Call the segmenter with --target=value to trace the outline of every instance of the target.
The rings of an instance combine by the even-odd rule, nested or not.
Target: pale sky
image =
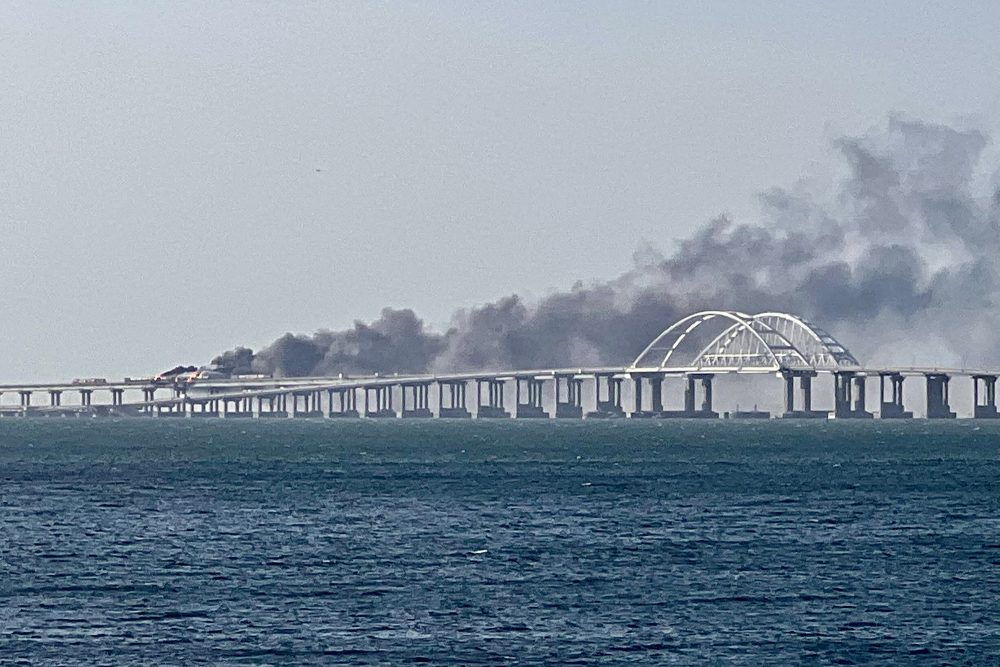
[[[1000,3],[839,2],[375,3],[32,3],[0,3],[0,382],[146,375],[180,363],[200,364],[238,343],[258,347],[287,331],[308,332],[375,318],[383,306],[412,307],[433,325],[445,326],[453,310],[516,292],[539,296],[577,281],[610,278],[629,268],[633,252],[646,241],[663,249],[721,211],[752,222],[758,191],[792,184],[815,163],[832,164],[830,140],[884,123],[889,114],[979,127],[998,137],[1000,120]]]

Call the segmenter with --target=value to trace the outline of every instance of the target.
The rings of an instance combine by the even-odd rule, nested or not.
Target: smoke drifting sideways
[[[915,365],[1000,365],[1000,190],[995,172],[990,186],[976,186],[983,172],[982,157],[990,139],[981,132],[891,116],[885,125],[864,135],[838,139],[833,144],[842,160],[838,177],[805,180],[787,189],[775,188],[760,195],[762,214],[755,223],[738,223],[723,215],[700,227],[667,256],[650,247],[636,252],[633,268],[613,280],[577,285],[531,304],[513,294],[496,302],[457,311],[447,332],[432,332],[412,310],[383,309],[380,319],[342,331],[320,331],[310,336],[287,334],[256,353],[242,347],[219,356],[215,362],[236,372],[265,372],[279,376],[529,369],[628,364],[665,327],[685,315],[703,309],[778,310],[800,314],[831,332],[864,363]]]

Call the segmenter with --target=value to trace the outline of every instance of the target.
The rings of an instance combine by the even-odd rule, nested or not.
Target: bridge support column
[[[713,411],[713,375],[705,375],[700,378],[703,392],[703,400],[701,408],[701,411],[705,413],[714,413],[714,417],[719,415]]]
[[[249,418],[253,417],[252,407],[250,405],[250,397],[229,397],[221,399],[222,407],[222,413],[219,415],[227,418]]]
[[[622,378],[618,378],[610,374],[598,374],[594,375],[595,391],[595,410],[586,414],[588,418],[616,418],[625,416],[625,412],[622,406],[621,391]],[[602,379],[604,383],[606,400],[601,398],[602,394],[601,389]]]
[[[195,399],[189,397],[187,400],[188,406],[187,416],[193,418],[202,418],[215,416],[209,411],[209,401],[206,399]]]
[[[155,407],[155,416],[160,417],[182,417],[186,415],[186,406],[187,400],[184,398],[179,398],[175,396],[174,400],[170,403],[165,405],[160,405]]]
[[[651,418],[663,416],[662,391],[663,373],[644,373],[646,374],[631,375],[634,383],[634,411],[630,414],[630,418]],[[643,380],[648,380],[650,385],[651,401],[651,408],[648,412],[644,409],[643,392]]]
[[[817,375],[816,371],[808,370],[782,370],[781,374],[785,382],[785,411],[782,418],[828,418],[829,413],[825,411],[817,411],[812,408],[812,394],[811,387],[813,378]],[[802,409],[797,409],[795,403],[795,381],[798,377],[803,403]]]
[[[582,388],[583,380],[572,376],[555,376],[554,381],[555,403],[556,403],[555,418],[582,418],[583,414],[582,401]],[[561,387],[562,381],[565,381],[566,389],[566,401],[561,400]]]
[[[706,373],[693,373],[685,376],[684,403],[684,410],[661,410],[659,416],[666,418],[716,418],[720,415],[713,411],[713,389],[712,385],[714,374]],[[701,388],[701,402],[698,401],[698,386],[700,382]]]
[[[86,407],[90,407],[92,404],[92,398],[93,390],[89,389],[81,389],[80,392],[80,401],[82,406]]]
[[[369,418],[395,418],[398,416],[393,406],[393,385],[385,384],[373,385],[364,387],[365,395],[365,416]],[[374,396],[374,406],[373,406],[369,395]]]
[[[242,399],[238,397],[227,399],[227,409],[226,407],[227,417],[232,418],[243,417],[245,416],[242,411]]]
[[[143,397],[143,403],[149,403],[155,400],[155,387],[145,387],[142,389]],[[153,412],[152,406],[144,405],[139,410],[141,415],[151,416]]]
[[[866,376],[855,376],[853,379],[855,394],[855,399],[854,410],[855,414],[861,414],[868,418],[874,416],[866,411]]]
[[[880,419],[907,419],[913,417],[913,413],[905,410],[903,402],[903,386],[904,376],[899,373],[889,372],[879,373],[880,385]],[[889,383],[889,394],[886,393],[886,383],[887,379]]]
[[[438,416],[442,418],[471,418],[471,413],[467,410],[466,395],[466,391],[467,383],[463,380],[443,380],[438,382],[438,405],[439,407]],[[448,387],[448,399],[446,405],[444,388]]]
[[[49,390],[49,394],[50,404],[51,407],[57,407],[61,406],[61,402],[62,390]]]
[[[348,388],[334,388],[326,390],[328,393],[327,418],[356,418],[360,416],[356,404],[356,388],[352,387]],[[333,395],[337,395],[337,400],[335,404]]]
[[[545,386],[545,380],[534,377],[520,377],[514,376],[515,410],[514,414],[517,419],[548,419],[549,415],[542,405],[542,391]],[[521,382],[525,383],[527,402],[520,400],[526,396],[521,391]],[[559,379],[556,377],[556,386],[558,392]]]
[[[287,394],[273,394],[275,395],[258,396],[258,408],[257,413],[260,418],[287,418],[289,415],[287,411]]]
[[[504,393],[505,381],[497,378],[477,378],[477,418],[511,418],[510,413],[505,410],[504,403]],[[483,403],[483,386],[487,387],[488,401],[487,405]]]
[[[840,419],[859,419],[871,418],[874,416],[865,410],[865,376],[859,376],[853,371],[838,371],[834,373],[835,393],[835,406],[834,417]]]
[[[950,409],[949,402],[949,393],[948,386],[951,378],[948,375],[940,373],[925,373],[926,383],[927,411],[927,418],[931,419],[946,418],[955,418],[956,414]]]
[[[31,406],[32,392],[28,390],[21,390],[19,392],[21,412],[22,416],[26,415]]]
[[[972,377],[974,390],[974,417],[990,419],[1000,418],[1000,413],[998,413],[996,401],[996,385],[998,376],[994,375],[976,375]]]
[[[428,398],[430,382],[418,382],[420,383],[401,384],[401,415],[405,418],[429,418],[433,416],[429,408],[428,402]],[[412,399],[410,408],[407,407],[407,394],[408,390]]]
[[[287,404],[288,400],[288,393],[280,393],[274,396],[275,406],[276,409],[272,412],[274,417],[291,417]]]
[[[292,417],[316,418],[316,417],[324,417],[321,406],[322,400],[320,391],[312,389],[292,391]]]

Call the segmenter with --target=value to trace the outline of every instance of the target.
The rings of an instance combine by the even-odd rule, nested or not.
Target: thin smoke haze
[[[378,320],[343,331],[320,331],[310,336],[287,334],[258,352],[239,347],[213,360],[236,371],[266,372],[281,376],[538,368],[627,363],[663,328],[685,314],[704,309],[779,310],[801,314],[830,330],[861,359],[885,363],[920,363],[919,351],[930,349],[935,362],[962,362],[1000,362],[1000,312],[997,308],[1000,233],[1000,188],[978,193],[974,184],[988,138],[983,132],[893,117],[881,128],[860,137],[845,137],[834,142],[846,171],[825,194],[805,183],[763,192],[761,220],[742,224],[723,214],[698,229],[667,256],[649,247],[636,253],[634,267],[612,281],[578,285],[530,304],[515,294],[488,304],[457,311],[447,332],[432,332],[412,310],[384,308]]]

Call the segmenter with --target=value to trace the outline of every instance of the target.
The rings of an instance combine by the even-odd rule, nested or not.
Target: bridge
[[[778,312],[752,314],[722,310],[699,312],[683,318],[663,330],[628,366],[522,370],[423,375],[377,375],[361,377],[255,378],[207,380],[193,383],[128,380],[113,382],[0,385],[0,416],[93,416],[269,418],[307,417],[316,418],[634,418],[719,418],[714,406],[715,382],[727,376],[774,376],[782,380],[783,418],[896,419],[914,417],[903,405],[903,382],[910,376],[924,379],[924,415],[932,419],[957,417],[950,404],[950,381],[958,376],[972,380],[972,417],[998,419],[995,388],[1000,369],[972,369],[870,366],[859,363],[848,349],[827,332],[802,317]],[[814,381],[820,375],[832,377],[833,405],[824,410],[813,405]],[[666,380],[681,381],[683,408],[665,409],[664,388]],[[725,413],[731,418],[770,418],[771,413],[756,408]],[[877,378],[878,386],[877,410],[869,410],[867,388]],[[3,403],[3,396],[17,396],[18,403]],[[63,404],[64,393],[77,399]]]

